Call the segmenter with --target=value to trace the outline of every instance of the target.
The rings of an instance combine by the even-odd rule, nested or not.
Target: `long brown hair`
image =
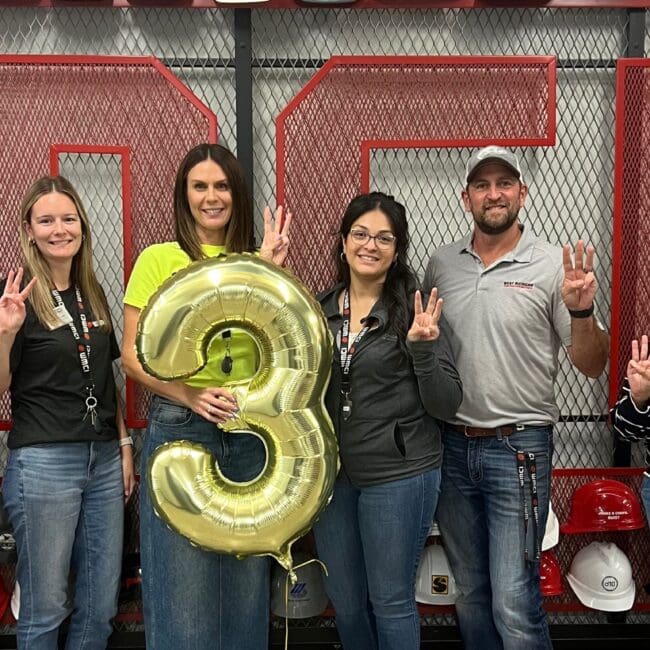
[[[31,223],[31,211],[36,202],[45,195],[52,193],[59,193],[68,197],[74,204],[80,219],[82,234],[82,240],[80,248],[73,258],[70,276],[71,283],[78,286],[86,304],[95,319],[103,321],[102,330],[108,332],[112,329],[110,314],[105,295],[95,275],[92,260],[92,242],[88,218],[82,203],[75,189],[67,179],[61,176],[44,176],[35,181],[26,192],[21,205],[19,229],[20,233],[20,245],[27,278],[36,277],[37,282],[31,292],[29,300],[39,321],[47,328],[57,327],[61,321],[55,313],[51,290],[54,286],[50,268],[47,262],[36,245],[30,241],[26,226]]]
[[[365,213],[376,210],[381,211],[390,222],[396,239],[395,244],[396,259],[389,269],[382,290],[382,298],[387,308],[389,326],[400,338],[400,343],[404,340],[412,318],[410,309],[413,293],[417,287],[417,278],[407,262],[410,241],[405,207],[391,196],[376,191],[367,194],[357,195],[348,205],[341,221],[335,254],[335,258],[338,280],[349,289],[350,283],[350,269],[343,253],[342,239],[347,237],[354,222]]]
[[[189,206],[187,191],[187,178],[192,168],[205,160],[211,160],[221,167],[229,184],[232,200],[231,218],[225,228],[225,247],[227,252],[238,252],[251,251],[253,247],[253,217],[252,204],[246,184],[244,171],[239,162],[231,152],[222,145],[204,143],[191,148],[181,163],[177,172],[174,191],[174,215],[176,240],[193,262],[204,258],[196,228],[196,223]]]

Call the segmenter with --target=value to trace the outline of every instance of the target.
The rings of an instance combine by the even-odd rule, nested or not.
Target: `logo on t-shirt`
[[[530,291],[534,289],[534,284],[525,282],[514,282],[504,282],[503,284],[504,288],[510,288],[526,290]]]

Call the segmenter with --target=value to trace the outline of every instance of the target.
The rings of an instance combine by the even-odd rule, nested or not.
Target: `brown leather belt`
[[[525,427],[522,425],[512,424],[502,425],[501,427],[491,428],[476,427],[470,426],[451,424],[446,425],[453,430],[463,434],[467,437],[471,438],[490,437],[495,437],[500,433],[501,436],[508,436],[517,431],[522,431]]]

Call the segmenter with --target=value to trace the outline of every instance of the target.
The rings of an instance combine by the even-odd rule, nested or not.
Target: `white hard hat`
[[[324,611],[328,603],[328,598],[325,591],[323,577],[323,569],[316,561],[294,570],[298,579],[295,584],[288,583],[288,600],[286,596],[287,571],[278,564],[273,567],[271,586],[271,611],[277,616],[299,619],[318,616]],[[297,553],[294,558],[294,566],[313,558],[305,553]]]
[[[15,581],[14,587],[11,598],[10,605],[11,611],[13,616],[16,621],[19,619],[20,603],[20,587],[18,581]]]
[[[600,542],[595,541],[579,551],[573,559],[567,579],[571,587],[582,604],[593,609],[611,612],[624,611],[631,609],[635,598],[635,586],[632,575],[631,565],[627,557],[614,543]]]
[[[549,500],[549,508],[545,531],[541,549],[544,551],[552,548],[558,544],[560,528],[558,519],[553,510],[551,502]]]
[[[421,603],[436,605],[450,605],[455,603],[457,594],[455,580],[452,574],[444,548],[436,544],[425,547],[422,554],[417,572],[416,585],[416,600]]]
[[[428,535],[430,537],[437,537],[441,536],[441,532],[438,524],[436,520],[433,520],[429,530]]]

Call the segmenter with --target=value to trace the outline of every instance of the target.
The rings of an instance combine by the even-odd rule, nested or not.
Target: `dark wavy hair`
[[[195,221],[190,209],[187,196],[187,178],[192,168],[206,160],[211,160],[220,166],[226,177],[231,191],[232,201],[232,211],[230,220],[226,227],[225,247],[228,252],[241,252],[253,250],[253,212],[252,203],[247,187],[243,168],[234,155],[223,145],[204,143],[196,146],[187,153],[180,165],[177,172],[174,191],[174,210],[175,236],[180,246],[194,262],[204,258],[197,232]]]
[[[396,248],[397,258],[388,271],[382,290],[382,300],[388,311],[388,326],[399,338],[403,342],[411,323],[411,302],[418,283],[416,276],[407,263],[409,244],[408,224],[405,207],[392,197],[381,192],[373,192],[355,197],[349,204],[342,218],[336,251],[336,262],[338,281],[343,283],[348,289],[350,285],[350,272],[348,264],[343,255],[343,245],[342,238],[346,238],[354,222],[365,213],[379,209],[388,219],[391,224],[393,232],[396,237]]]

